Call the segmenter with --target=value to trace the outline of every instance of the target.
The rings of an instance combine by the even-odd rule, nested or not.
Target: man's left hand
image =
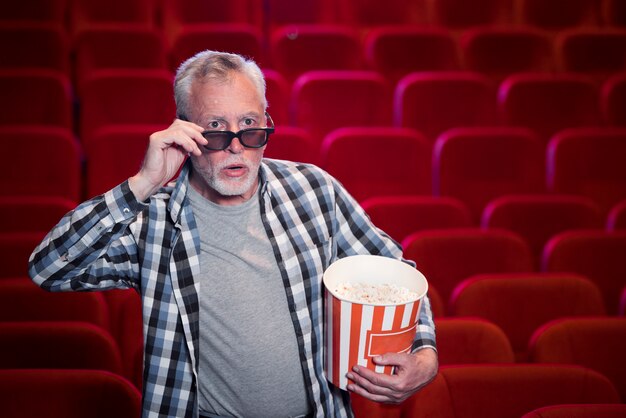
[[[378,373],[361,366],[355,366],[352,371],[347,374],[348,379],[354,381],[348,385],[348,390],[376,402],[397,404],[402,402],[435,378],[438,368],[437,352],[430,348],[425,348],[413,353],[389,353],[373,358],[374,364],[382,366],[395,366],[395,373],[391,375]]]

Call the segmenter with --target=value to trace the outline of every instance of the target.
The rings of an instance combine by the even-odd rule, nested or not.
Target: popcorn
[[[403,304],[419,299],[419,294],[404,287],[393,284],[368,284],[362,283],[340,282],[335,286],[333,290],[336,295],[342,298],[363,304],[376,304],[380,305]]]

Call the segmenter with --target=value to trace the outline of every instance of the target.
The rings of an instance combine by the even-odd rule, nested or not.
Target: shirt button
[[[130,213],[130,209],[128,208],[124,208],[123,211],[124,214],[126,214]]]

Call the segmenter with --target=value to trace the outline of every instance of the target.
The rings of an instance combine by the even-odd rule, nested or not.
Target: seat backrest
[[[389,27],[412,26],[426,23],[428,19],[428,6],[426,1],[422,0],[394,0],[390,2],[381,2],[377,0],[348,0],[346,1],[333,3],[338,6],[337,16],[351,24],[365,31],[382,27]]]
[[[364,200],[361,204],[375,225],[384,231],[397,241],[401,242],[410,234],[420,230],[470,227],[472,222],[469,210],[462,202],[454,198],[448,197],[418,196],[380,196]]]
[[[584,418],[588,417],[601,418],[623,418],[626,414],[626,404],[582,404],[574,405],[570,404],[568,405],[554,405],[538,408],[523,415],[521,418]]]
[[[154,19],[156,2],[149,0],[110,0],[105,3],[91,0],[72,0],[72,7],[68,9],[69,15],[70,27],[73,34],[78,34],[79,32],[88,28],[100,26],[119,27],[129,26],[148,27],[153,27],[155,24]]]
[[[613,206],[607,215],[607,219],[606,226],[608,231],[621,230],[626,229],[626,198]]]
[[[48,0],[32,0],[28,2],[3,2],[0,8],[0,20],[3,24],[7,22],[41,22],[60,24],[65,22],[66,12],[69,0],[58,0],[52,2]]]
[[[141,415],[141,393],[128,381],[114,373],[98,370],[69,370],[30,369],[26,370],[0,370],[0,390],[3,394],[2,414],[4,418],[18,418],[26,416],[38,416],[50,418],[81,418],[85,417],[102,418],[135,418]]]
[[[19,231],[17,232],[4,232],[0,233],[0,251],[2,251],[3,266],[0,272],[0,278],[13,277],[28,277],[28,264],[29,258],[34,249],[42,240],[48,231],[43,231],[29,232]]]
[[[493,363],[513,363],[515,359],[511,345],[507,336],[497,325],[483,319],[473,318],[444,318],[435,320],[439,365]]]
[[[600,228],[605,224],[599,207],[590,199],[582,196],[568,195],[512,195],[499,197],[488,203],[483,212],[480,225],[487,228],[502,228],[510,230],[522,236],[529,244],[533,253],[535,269],[539,270],[543,249],[546,243],[553,235],[570,229],[593,228]]]
[[[581,26],[597,23],[598,19],[597,0],[520,0],[518,14],[520,23],[546,29],[552,31]]]
[[[391,116],[391,94],[390,87],[384,78],[378,73],[366,71],[310,71],[300,76],[293,84],[290,108],[291,124],[308,130],[317,142],[321,144],[324,136],[333,130],[342,127],[390,126]]]
[[[325,137],[321,145],[320,154],[322,167],[341,182],[358,202],[370,197],[389,195],[430,195],[430,167],[431,145],[423,136],[414,130],[398,128],[372,128],[342,128],[332,131]]]
[[[0,28],[0,56],[2,56],[2,67],[6,69],[20,69],[33,68],[54,70],[69,76],[70,64],[69,56],[70,50],[69,41],[61,25],[54,23],[11,22],[2,24]],[[35,9],[32,2],[28,2],[29,12]],[[51,4],[57,2],[47,2]]]
[[[604,216],[610,210],[613,205],[626,197],[626,165],[622,164],[626,157],[626,128],[594,128],[584,129],[580,128],[562,131],[553,137],[548,144],[546,160],[547,185],[550,192],[583,195],[593,200],[600,208]]]
[[[600,114],[598,100],[598,92],[596,86],[591,79],[581,74],[565,73],[518,73],[508,77],[499,85],[498,98],[499,114],[502,122],[508,125],[527,127],[534,130],[546,142],[555,133],[565,128],[597,125],[600,121]]]
[[[103,295],[96,292],[59,292],[51,293],[39,288],[27,278],[5,278],[0,281],[0,321],[78,321],[87,322],[108,330],[109,326],[107,305]]]
[[[528,343],[534,331],[543,324],[560,317],[590,315],[605,315],[606,311],[600,291],[590,280],[574,274],[560,273],[531,273],[529,274],[495,274],[477,275],[463,281],[455,288],[450,300],[450,307],[453,315],[481,317],[494,323],[502,329],[510,341],[518,361],[526,361]]]
[[[69,130],[64,128],[39,126],[17,126],[15,127],[0,127],[0,142],[4,149],[12,151],[0,154],[5,172],[0,181],[0,187],[3,195],[24,196],[55,196],[79,202],[81,182],[80,175],[80,150],[77,142]]]
[[[266,83],[266,98],[268,103],[268,107],[267,111],[271,114],[272,119],[277,126],[286,127],[289,123],[289,110],[290,92],[291,86],[283,75],[276,71],[271,69],[264,68],[263,71]]]
[[[431,2],[432,22],[441,26],[456,30],[464,29],[475,26],[487,25],[491,25],[499,22],[505,20],[505,13],[510,5],[510,1],[492,0],[484,0],[474,1],[470,3],[462,0],[439,0]]]
[[[422,231],[409,235],[402,243],[404,250],[404,257],[416,262],[416,266],[437,289],[441,295],[442,299],[447,303],[455,286],[463,280],[475,274],[488,273],[499,273],[528,272],[532,271],[532,260],[529,246],[517,235],[507,230],[482,230],[478,228],[451,229]]]
[[[589,317],[587,318],[567,318],[555,320],[543,326],[535,332],[529,346],[532,361],[540,363],[556,363],[575,364],[593,369],[606,376],[612,381],[621,396],[622,402],[626,401],[626,359],[623,355],[626,351],[626,318],[610,317]]]
[[[319,144],[312,137],[307,130],[301,128],[289,126],[279,126],[274,133],[270,137],[267,147],[264,152],[264,157],[269,158],[280,159],[306,163],[319,164]]]
[[[604,0],[601,6],[602,22],[610,26],[623,28],[626,27],[626,4],[621,0]]]
[[[496,96],[492,83],[485,75],[471,72],[457,72],[438,71],[413,73],[402,78],[395,86],[393,107],[394,111],[394,125],[412,128],[421,132],[432,141],[445,130],[457,127],[484,126],[494,125],[496,121],[495,112]]]
[[[120,355],[120,349],[110,334],[105,330],[95,325],[83,322],[66,322],[42,321],[40,322],[0,322],[0,369],[88,369],[105,370],[118,374],[122,374],[122,365]],[[42,353],[42,347],[45,347],[45,353]]]
[[[580,274],[585,276],[597,285],[603,295],[605,306],[609,314],[613,315],[617,312],[619,295],[621,290],[626,284],[626,257],[626,232],[606,232],[602,230],[583,230],[579,231],[567,231],[558,234],[548,241],[544,251],[541,270],[549,272],[571,272]]]
[[[485,205],[493,199],[506,194],[542,193],[545,189],[545,161],[543,144],[532,132],[523,128],[462,128],[452,129],[442,134],[436,139],[433,149],[433,194],[440,196],[450,196],[458,199],[465,203],[471,211],[474,223],[478,224]]]
[[[3,233],[20,232],[30,232],[47,233],[53,226],[57,224],[64,215],[76,207],[76,202],[65,198],[53,196],[0,196],[0,229]]]
[[[388,79],[395,83],[401,78],[412,72],[421,71],[443,71],[458,70],[460,66],[460,58],[457,44],[455,39],[451,33],[441,28],[429,28],[410,26],[385,26],[373,28],[368,32],[364,41],[364,52],[367,63],[370,68],[381,73]]]
[[[600,100],[602,113],[604,121],[608,124],[622,127],[626,127],[626,72],[621,72],[608,77],[602,85]]]
[[[626,30],[599,28],[583,28],[564,31],[559,34],[555,42],[562,70],[567,71],[584,73],[595,76],[601,79],[616,72],[626,71],[626,35]]]

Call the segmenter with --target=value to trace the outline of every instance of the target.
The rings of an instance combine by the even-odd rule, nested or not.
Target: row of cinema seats
[[[412,26],[378,27],[368,30],[364,36],[349,25],[310,25],[275,29],[266,41],[253,27],[224,24],[185,28],[169,45],[160,33],[152,29],[131,27],[86,29],[70,41],[60,27],[40,24],[0,22],[0,51],[4,55],[3,68],[37,67],[56,70],[70,77],[78,87],[99,69],[116,68],[148,68],[174,71],[184,59],[201,50],[211,49],[235,52],[254,58],[262,67],[280,72],[291,82],[304,72],[314,70],[375,70],[392,82],[411,72],[464,70],[480,72],[497,81],[512,73],[526,71],[553,72],[580,72],[601,79],[612,73],[626,70],[623,53],[626,43],[626,28],[579,28],[560,31],[555,35],[530,27],[480,27],[466,30],[458,36],[444,28],[428,28]]]

